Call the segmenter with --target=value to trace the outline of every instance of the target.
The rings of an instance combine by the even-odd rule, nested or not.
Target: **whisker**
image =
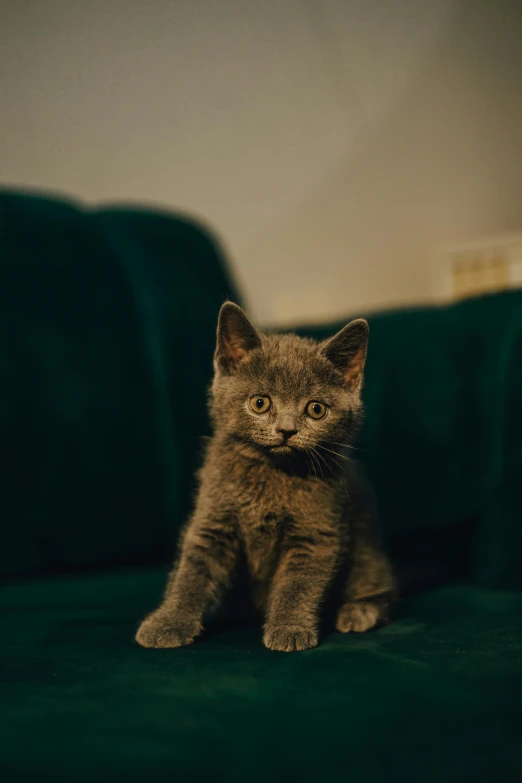
[[[328,463],[324,456],[325,455],[320,454],[315,448],[314,451],[315,455],[316,453],[317,458],[323,462],[328,470],[331,470],[331,467]]]
[[[368,468],[369,466],[358,457],[357,459],[353,459],[345,455],[337,454],[352,463],[355,464],[359,465],[359,464],[364,466]],[[346,444],[342,444],[338,443],[340,444],[335,444],[341,446],[351,448]],[[330,441],[325,441],[330,444],[337,442]],[[337,453],[338,452],[333,452],[334,453],[338,454]],[[323,448],[327,448],[325,447],[323,446]]]
[[[361,452],[371,455],[376,456],[393,456],[393,453],[381,452],[374,452],[369,450],[356,447],[348,443],[344,443],[328,440],[324,442],[326,442],[333,445],[337,445],[345,448]]]
[[[342,472],[344,471],[344,467],[332,456],[328,456],[328,460],[329,459],[336,465],[338,469]],[[320,452],[316,452],[321,458],[329,470],[331,470],[331,466],[328,464],[327,457],[324,455],[318,453]],[[318,443],[317,445],[319,447],[320,447]]]
[[[342,447],[358,451],[365,451],[348,443],[346,443],[338,442],[330,440],[328,440],[324,442],[326,442],[333,445],[337,445]]]
[[[314,460],[317,460],[317,463],[321,472],[322,479],[324,480],[324,475],[320,461],[317,458],[317,452],[315,450],[313,446],[309,447],[314,456]]]
[[[317,473],[313,462],[311,458],[312,455],[310,453],[306,447],[304,447],[304,450],[306,454],[309,459],[309,463],[313,470],[315,476],[317,480],[318,478]]]
[[[357,459],[353,459],[347,456],[331,450],[324,446],[320,447],[338,456],[355,465],[362,465],[368,468],[369,466],[359,458]],[[330,443],[332,441],[326,441]]]
[[[351,459],[347,456],[327,448],[327,447],[320,444],[317,444],[318,448],[321,448],[345,460],[350,462],[354,462],[355,461]]]
[[[344,491],[349,501],[351,501],[351,497],[346,488],[345,481],[341,478],[339,478],[339,482],[343,488]],[[333,456],[328,457],[336,464],[342,473],[344,472],[344,467],[339,463],[335,460]],[[322,457],[326,465],[326,458],[322,455],[318,455]],[[349,458],[345,458],[352,462],[354,460],[349,460]],[[320,444],[315,444],[319,447],[320,447]],[[332,454],[337,452],[329,452]],[[331,451],[328,448],[327,451]],[[324,446],[321,448],[325,448]],[[337,455],[340,456],[342,455]]]

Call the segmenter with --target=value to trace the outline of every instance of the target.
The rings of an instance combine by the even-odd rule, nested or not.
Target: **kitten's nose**
[[[291,425],[285,425],[287,424],[278,426],[276,431],[282,435],[285,440],[287,440],[297,433],[297,429],[290,428]]]

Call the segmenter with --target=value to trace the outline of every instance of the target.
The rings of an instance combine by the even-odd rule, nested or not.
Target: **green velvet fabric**
[[[205,407],[206,389],[210,380],[217,314],[225,297],[238,298],[217,246],[202,228],[185,219],[147,210],[106,208],[95,212],[67,202],[0,191],[0,332],[3,341],[0,362],[0,510],[3,528],[3,545],[0,551],[0,575],[75,570],[110,564],[165,562],[173,549],[180,520],[187,514],[194,470],[198,462],[201,434],[208,429]]]
[[[522,593],[487,590],[466,585],[448,586],[404,601],[395,624],[366,635],[331,634],[317,650],[295,654],[275,653],[262,648],[259,628],[219,629],[189,648],[167,651],[142,650],[131,642],[137,617],[154,603],[165,579],[163,572],[144,572],[43,581],[5,587],[0,593],[4,725],[0,733],[0,774],[3,780],[116,781],[292,781],[345,780],[354,783],[397,783],[486,781],[515,782],[522,780],[522,633],[520,625]]]
[[[522,504],[518,481],[522,471],[522,291],[445,307],[372,315],[366,387],[367,419],[355,454],[365,463],[376,488],[383,530],[406,591],[393,624],[365,636],[329,634],[318,649],[289,655],[263,649],[260,628],[219,626],[190,648],[166,651],[142,650],[132,639],[140,617],[158,602],[166,572],[149,567],[170,561],[179,528],[188,512],[202,435],[208,431],[204,400],[210,377],[217,312],[224,298],[238,298],[218,247],[202,227],[179,216],[132,208],[88,209],[68,201],[0,192],[0,520],[2,535],[0,554],[0,668],[1,692],[0,775],[2,780],[162,781],[166,780],[406,782],[522,781]],[[342,325],[333,323],[300,332],[324,338]]]
[[[428,307],[370,316],[370,340],[364,393],[367,415],[355,456],[366,464],[375,486],[385,534],[400,555],[434,561],[451,576],[470,577],[483,586],[522,588],[522,497],[519,487],[522,459],[522,290],[479,298],[448,307]],[[323,339],[342,326],[344,322],[316,328],[300,328],[300,333]]]

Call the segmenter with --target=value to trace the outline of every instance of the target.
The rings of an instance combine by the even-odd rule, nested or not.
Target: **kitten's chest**
[[[249,571],[252,577],[262,581],[269,578],[276,566],[279,557],[289,536],[307,535],[321,527],[328,528],[327,532],[336,528],[337,514],[334,510],[335,489],[325,482],[311,477],[303,478],[261,465],[249,463],[243,467],[236,464],[233,479],[227,481],[224,497],[238,524],[238,530]]]
[[[246,475],[241,485],[238,507],[238,523],[244,550],[251,574],[264,573],[272,568],[280,545],[286,534],[290,523],[295,514],[303,489],[295,486],[295,482],[288,481],[285,476],[275,475],[262,469]]]
[[[289,514],[279,506],[270,508],[268,504],[257,508],[253,507],[240,518],[239,528],[246,560],[251,577],[255,580],[265,581],[270,578],[276,566],[279,552],[287,529],[290,518]]]
[[[296,486],[294,482],[281,481],[264,484],[262,490],[254,495],[251,500],[243,504],[238,515],[239,529],[244,551],[251,576],[262,581],[269,579],[275,568],[282,550],[289,535],[295,535],[301,528],[309,530],[314,516],[312,508],[317,501],[312,488]]]

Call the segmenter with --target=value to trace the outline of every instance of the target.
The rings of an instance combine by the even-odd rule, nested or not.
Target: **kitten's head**
[[[328,455],[327,448],[337,452],[350,436],[361,410],[360,396],[367,345],[368,325],[364,319],[352,321],[333,337],[322,343],[292,335],[264,335],[255,329],[239,306],[227,301],[222,307],[219,315],[214,363],[215,374],[212,389],[211,409],[217,429],[249,447],[252,452],[277,461],[287,460],[320,447],[323,458]]]

